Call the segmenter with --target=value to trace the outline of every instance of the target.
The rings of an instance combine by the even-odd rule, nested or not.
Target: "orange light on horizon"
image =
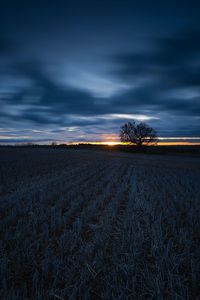
[[[101,142],[104,144],[110,146],[114,146],[120,144],[119,142],[109,141],[111,142]]]
[[[87,141],[89,142],[73,142],[67,143],[65,144],[74,145],[83,144],[100,145],[114,146],[119,145],[131,145],[128,143],[123,143],[119,141],[91,141],[93,142]],[[192,142],[180,141],[176,141],[164,142],[161,141],[156,144],[153,144],[153,146],[178,146],[178,145],[182,146],[186,145],[191,146],[196,145],[200,145],[200,142]],[[149,146],[151,146],[150,144]]]
[[[155,145],[160,146],[176,146],[180,145],[178,146],[185,146],[183,145],[188,146],[190,145],[191,146],[200,145],[200,142],[186,142],[182,141],[178,142],[174,141],[175,142],[159,142]]]
[[[184,146],[189,146],[200,145],[200,137],[158,137],[158,141],[157,144],[152,144],[152,146],[179,146],[177,145]],[[114,133],[104,133],[99,135],[99,140],[94,141],[87,140],[89,141],[81,141],[65,143],[68,144],[75,145],[79,144],[83,144],[102,145],[114,146],[119,145],[131,145],[128,143],[122,143],[120,140],[118,135]]]

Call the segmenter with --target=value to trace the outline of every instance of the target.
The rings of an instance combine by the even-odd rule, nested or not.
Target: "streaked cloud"
[[[8,142],[19,137],[19,141],[26,140],[50,140],[71,141],[80,139],[93,141],[113,135],[118,136],[119,127],[124,123],[132,119],[140,121],[146,121],[156,129],[161,137],[194,137],[200,136],[200,33],[199,14],[200,4],[183,1],[180,6],[176,1],[160,1],[156,3],[156,10],[152,9],[152,3],[146,0],[141,2],[131,1],[113,1],[97,3],[96,1],[80,1],[78,6],[72,2],[61,1],[57,3],[49,3],[46,7],[43,2],[31,1],[17,3],[11,0],[12,6],[6,1],[2,4],[0,14],[0,80],[0,127],[1,141],[5,135]]]
[[[113,80],[110,78],[105,78],[108,76],[104,75],[99,76],[99,75],[82,71],[79,71],[66,80],[67,83],[73,87],[87,92],[93,97],[96,98],[110,98],[115,96],[116,95],[125,93],[128,89],[132,88],[132,86],[122,82],[118,82],[117,80]]]

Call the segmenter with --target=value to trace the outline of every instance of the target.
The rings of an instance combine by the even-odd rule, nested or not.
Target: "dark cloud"
[[[154,111],[154,113],[165,112],[176,115],[178,119],[182,115],[193,117],[200,117],[200,31],[194,30],[186,30],[185,33],[181,31],[170,37],[155,39],[155,49],[148,52],[118,54],[113,56],[113,61],[115,65],[114,75],[134,84],[140,77],[142,85],[129,91],[126,95],[118,98],[116,103],[121,106],[135,107],[136,111]],[[196,90],[195,97],[192,92]],[[186,98],[187,90],[188,94]]]
[[[39,109],[41,105],[42,106],[46,106],[52,109],[57,113],[60,112],[73,113],[82,111],[90,113],[93,109],[94,103],[94,99],[90,97],[87,93],[68,87],[65,88],[59,85],[46,74],[41,64],[37,61],[27,61],[29,62],[18,63],[13,66],[13,73],[17,76],[21,76],[27,78],[31,81],[31,85],[18,92],[11,95],[10,100],[9,98],[10,103],[26,103],[30,96],[38,96],[38,101],[37,103]]]
[[[15,49],[14,44],[5,38],[1,36],[1,33],[0,36],[0,55],[2,56],[6,55],[5,56],[12,54]]]
[[[132,53],[118,54],[113,56],[114,63],[118,66],[118,71],[115,67],[115,73],[120,76],[127,78],[134,78],[138,76],[161,81],[162,86],[164,84],[169,87],[172,86],[191,86],[200,85],[200,30],[189,30],[178,32],[173,36],[155,39],[155,46],[154,50],[137,53]],[[166,82],[162,81],[166,80]]]

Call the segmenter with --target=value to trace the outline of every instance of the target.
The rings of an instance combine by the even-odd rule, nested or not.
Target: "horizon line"
[[[36,145],[41,146],[55,146],[64,145],[69,146],[82,145],[86,145],[113,146],[127,146],[132,144],[114,141],[84,141],[68,142],[52,140],[50,141],[34,141],[4,142],[0,142],[0,146],[24,146],[28,145],[32,146]],[[200,140],[199,142],[187,141],[163,141],[159,142],[159,140],[157,143],[153,143],[146,146],[200,146]]]

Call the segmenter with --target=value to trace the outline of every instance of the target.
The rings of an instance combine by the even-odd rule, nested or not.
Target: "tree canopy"
[[[158,141],[156,132],[154,129],[144,122],[141,122],[137,124],[136,121],[132,120],[134,121],[126,123],[121,127],[120,134],[120,136],[121,142],[125,142],[130,144],[134,144],[138,146],[146,145],[150,144],[154,144]]]

